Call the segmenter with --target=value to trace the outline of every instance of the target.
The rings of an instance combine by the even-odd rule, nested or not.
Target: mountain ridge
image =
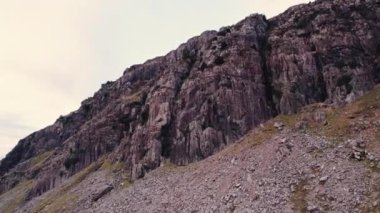
[[[112,162],[121,162],[131,181],[141,178],[148,172],[158,167],[167,160],[178,165],[185,165],[208,157],[236,141],[254,128],[278,114],[289,114],[298,112],[306,105],[323,102],[341,105],[354,100],[371,90],[380,79],[379,60],[378,56],[380,52],[379,2],[374,0],[360,1],[341,0],[335,1],[318,1],[293,7],[281,14],[268,20],[263,15],[252,15],[235,25],[222,28],[218,31],[207,31],[183,44],[166,55],[149,60],[143,64],[129,67],[118,80],[104,84],[92,97],[83,101],[80,108],[67,116],[60,117],[54,124],[23,139],[0,163],[0,193],[5,192],[24,180],[36,180],[26,199],[32,199],[61,184],[68,178],[105,156]],[[39,166],[33,165],[31,159],[45,154],[46,159]]]

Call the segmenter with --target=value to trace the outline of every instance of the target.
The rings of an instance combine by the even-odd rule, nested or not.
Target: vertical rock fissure
[[[268,42],[268,39],[270,31],[270,25],[271,23],[266,20],[268,26],[267,27],[265,36],[261,38],[259,48],[259,52],[261,59],[261,65],[263,73],[263,81],[265,88],[265,96],[267,103],[267,107],[268,107],[270,111],[270,115],[274,117],[275,116],[279,114],[280,113],[276,110],[277,108],[274,103],[273,96],[274,93],[272,83],[272,75],[269,64],[267,60],[267,59],[270,54],[270,50]]]
[[[327,91],[326,84],[323,74],[323,65],[321,63],[319,56],[319,54],[317,54],[314,56],[316,61],[316,66],[318,74],[318,83],[317,88],[319,88],[320,96],[320,102],[324,102],[328,99],[328,95]]]
[[[161,128],[160,136],[161,148],[161,156],[165,158],[166,158],[170,157],[171,147],[171,142],[170,138],[171,134],[170,130],[172,129],[172,123],[174,122],[170,122],[162,127]]]
[[[187,64],[186,69],[179,78],[179,82],[175,87],[174,96],[171,103],[172,107],[171,108],[175,110],[171,110],[169,123],[168,123],[162,127],[161,126],[160,139],[159,137],[161,144],[161,156],[165,158],[170,158],[172,149],[172,145],[173,141],[172,140],[175,133],[176,126],[175,124],[177,112],[176,107],[176,102],[178,99],[182,86],[184,83],[188,78],[193,68],[196,61],[196,57],[196,53],[191,54],[186,48],[183,53],[183,57],[182,58],[185,62]]]

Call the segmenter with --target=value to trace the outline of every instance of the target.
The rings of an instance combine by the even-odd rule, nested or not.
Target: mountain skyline
[[[27,2],[17,0],[12,2],[0,1],[1,46],[0,55],[0,94],[6,101],[0,105],[0,159],[4,157],[15,145],[22,138],[33,132],[50,124],[60,115],[64,115],[79,108],[81,100],[92,95],[102,84],[109,80],[114,80],[122,74],[123,70],[131,65],[142,63],[148,59],[165,54],[186,40],[206,30],[214,29],[233,24],[251,13],[263,13],[269,17],[276,15],[290,6],[296,4],[310,2],[300,0],[278,1],[272,2],[270,7],[265,1],[251,1],[247,0],[233,1],[193,1],[189,3],[170,1],[164,1],[158,4],[153,1],[113,1],[105,3],[104,1],[66,1],[54,2],[42,0]]]
[[[102,17],[86,15],[85,11],[95,12],[93,5],[82,1],[73,5],[84,10],[70,10],[75,15],[62,20],[63,5],[54,5],[57,11],[47,9],[50,20],[44,18],[43,11],[29,7],[36,17],[25,14],[23,22],[14,24],[16,32],[31,29],[43,34],[23,33],[6,38],[9,54],[3,54],[10,68],[25,68],[25,75],[7,71],[9,79],[1,78],[6,101],[0,106],[16,113],[4,114],[0,127],[9,135],[14,130],[26,130],[31,126],[22,120],[27,116],[34,116],[33,122],[44,122],[48,115],[61,107],[70,108],[76,97],[85,96],[85,92],[91,85],[97,79],[110,78],[119,59],[128,66],[116,80],[102,81],[100,88],[92,95],[84,97],[77,109],[66,115],[57,116],[55,122],[21,139],[0,163],[0,212],[291,212],[377,212],[380,207],[380,0],[317,0],[306,4],[293,5],[272,18],[256,12],[232,24],[216,29],[211,27],[197,36],[185,38],[177,48],[130,66],[124,56],[130,54],[135,58],[157,51],[169,43],[176,45],[176,37],[195,29],[184,21],[199,22],[198,27],[232,16],[244,4],[215,4],[225,12],[219,14],[211,9],[213,5],[173,1],[128,3],[130,12],[120,5],[97,5]],[[71,27],[78,26],[78,37],[71,32],[56,37],[54,29],[70,29],[64,23]],[[42,43],[18,40],[18,35],[41,39]],[[116,21],[112,17],[137,23],[137,28]],[[16,53],[23,44],[31,51]],[[134,19],[121,19],[125,12],[129,18],[136,15]],[[209,18],[198,19],[204,11]],[[50,5],[42,1],[38,8]],[[41,97],[32,88],[40,88]],[[160,40],[165,33],[170,33],[166,39]],[[12,9],[7,8],[8,15],[13,14]],[[54,69],[55,63],[63,66]],[[82,39],[71,42],[73,37]],[[43,61],[33,60],[41,56]],[[49,70],[58,75],[50,75]]]

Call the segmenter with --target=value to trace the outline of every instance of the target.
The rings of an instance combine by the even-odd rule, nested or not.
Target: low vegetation
[[[295,190],[290,199],[294,206],[294,212],[306,212],[307,210],[307,200],[306,200],[308,192],[307,191],[304,187],[308,184],[307,183],[306,181],[302,181],[297,185],[295,186]]]
[[[48,213],[63,212],[70,212],[76,199],[77,198],[70,193],[71,188],[72,189],[80,183],[85,179],[92,173],[100,168],[101,164],[95,162],[86,168],[69,179],[61,186],[56,189],[58,190],[54,190],[47,193],[45,199],[41,200],[41,202],[34,208],[32,212],[44,212]]]
[[[49,151],[45,152],[37,156],[32,158],[31,160],[31,164],[34,166],[36,166],[42,163],[50,157],[53,153],[53,151]]]
[[[30,165],[31,169],[29,170],[33,171],[37,171],[44,167],[44,164],[47,162],[54,152],[55,151],[49,151],[45,152],[32,158],[30,161]]]
[[[29,181],[24,181],[18,184],[17,186],[5,193],[0,196],[0,200],[1,200],[5,201],[1,207],[0,205],[0,212],[5,213],[10,213],[15,212],[16,209],[21,206],[25,201],[26,196],[28,191],[32,188],[33,184],[33,180],[27,180]]]
[[[132,186],[133,186],[133,181],[129,180],[130,179],[126,179],[124,180],[119,184],[124,188],[128,188]]]
[[[278,131],[278,130],[274,125],[275,122],[281,123],[287,126],[294,126],[296,122],[297,115],[280,115],[264,123],[257,128],[251,131],[238,142],[234,144],[232,144],[230,148],[222,150],[220,155],[218,156],[232,156],[244,150],[251,148],[264,142],[272,138]]]
[[[178,165],[174,164],[169,161],[165,161],[159,169],[164,172],[186,172],[195,170],[198,167],[199,163],[200,162],[195,162],[188,165]]]
[[[130,95],[123,96],[120,98],[122,102],[128,104],[137,103],[141,101],[142,97],[142,95],[143,95],[141,91],[134,93]]]
[[[105,170],[112,172],[117,172],[122,170],[123,168],[123,163],[119,162],[113,163],[109,160],[105,160],[101,166],[100,169]]]
[[[376,112],[380,107],[380,87],[379,85],[374,88],[374,90],[355,101],[342,107],[332,107],[334,106],[316,104],[305,107],[302,113],[289,116],[285,116],[281,115],[274,119],[275,120],[281,118],[282,122],[290,127],[294,127],[295,123],[302,121],[307,122],[306,132],[326,137],[333,141],[342,142],[351,137],[359,131],[355,129],[355,125],[359,125],[362,122],[373,122],[377,114]],[[373,139],[378,140],[380,139],[380,133],[378,129],[370,128],[367,129],[363,127],[362,131],[366,131]],[[326,116],[326,122],[317,122],[312,118],[316,112],[323,112]]]

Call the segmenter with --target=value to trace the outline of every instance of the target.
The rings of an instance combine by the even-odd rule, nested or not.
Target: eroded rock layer
[[[280,113],[288,114],[296,112],[303,106],[317,102],[324,102],[342,104],[349,102],[369,91],[380,80],[380,17],[379,0],[358,1],[348,0],[338,0],[334,1],[320,0],[312,3],[292,7],[282,14],[269,20],[262,15],[252,15],[235,25],[223,28],[219,31],[208,31],[190,40],[165,56],[152,59],[141,65],[133,66],[126,70],[121,78],[114,82],[108,82],[92,97],[82,102],[80,109],[66,116],[61,117],[52,125],[25,138],[1,161],[0,168],[1,181],[0,193],[15,186],[21,180],[34,179],[35,183],[27,198],[39,195],[56,186],[66,179],[99,159],[106,157],[115,162],[121,162],[132,180],[143,177],[145,173],[156,168],[165,160],[180,165],[185,165],[209,156],[238,139],[254,127]],[[35,163],[41,156],[47,158],[37,164]]]

